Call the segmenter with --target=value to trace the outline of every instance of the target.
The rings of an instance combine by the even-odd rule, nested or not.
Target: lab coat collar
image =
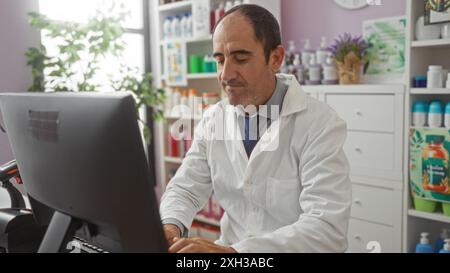
[[[296,79],[295,76],[291,75],[283,74],[279,74],[277,78],[285,80],[285,84],[289,86],[283,102],[282,112],[281,113],[281,117],[284,117],[301,112],[307,109],[307,96]]]
[[[301,112],[307,108],[307,101],[306,103],[307,96],[296,79],[295,76],[286,74],[277,74],[277,81],[281,81],[283,84],[288,86],[288,89],[284,98],[283,103],[282,110],[279,117],[285,117],[297,113]],[[235,107],[236,113],[238,115],[243,115],[244,113],[241,107]],[[224,101],[224,105],[230,105],[227,97]]]

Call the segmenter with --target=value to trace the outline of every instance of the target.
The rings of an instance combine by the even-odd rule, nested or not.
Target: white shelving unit
[[[411,88],[410,91],[411,89],[410,93],[413,95],[450,95],[450,89],[444,88],[437,88],[433,89],[423,88]]]
[[[407,89],[405,113],[405,140],[404,138],[405,152],[405,174],[404,207],[403,252],[413,252],[416,245],[420,237],[420,233],[426,231],[432,233],[431,242],[434,242],[440,233],[441,228],[450,228],[450,218],[440,213],[426,213],[414,210],[411,194],[409,176],[409,130],[411,126],[411,111],[413,103],[418,100],[427,101],[439,99],[446,103],[450,101],[450,89],[437,89],[413,88],[412,83],[412,77],[419,75],[426,75],[427,69],[429,65],[441,65],[450,69],[450,39],[443,39],[419,41],[415,41],[415,25],[417,20],[424,12],[424,1],[414,0],[407,0],[407,12],[408,24],[406,52],[406,84]]]
[[[411,47],[415,48],[426,47],[450,47],[450,39],[436,39],[438,40],[434,40],[416,41],[412,41]]]

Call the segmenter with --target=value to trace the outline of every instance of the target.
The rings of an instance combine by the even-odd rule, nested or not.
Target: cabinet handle
[[[362,150],[359,146],[355,146],[355,151],[358,152],[362,152]]]
[[[360,235],[356,235],[358,234],[354,235],[354,239],[358,240],[362,240],[361,239]]]
[[[361,200],[357,199],[354,201],[354,204],[361,205],[362,204]]]
[[[362,116],[363,114],[361,110],[357,109],[356,111],[355,109],[355,114],[358,116]]]

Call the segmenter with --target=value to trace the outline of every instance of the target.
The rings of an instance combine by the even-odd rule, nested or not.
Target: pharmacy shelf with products
[[[437,253],[442,247],[442,236],[449,236],[448,232],[441,230],[450,228],[450,202],[449,167],[448,169],[450,144],[450,79],[449,75],[450,63],[450,25],[446,23],[426,25],[424,15],[425,6],[424,1],[408,0],[407,5],[408,26],[407,41],[407,62],[406,85],[408,89],[405,126],[405,159],[405,178],[406,176],[404,195],[404,252],[415,252],[416,246],[420,241],[421,233],[428,233],[430,242]],[[441,240],[441,245],[435,247],[435,242]]]
[[[268,0],[229,1],[215,0],[174,1],[161,0],[154,13],[156,17],[152,29],[157,32],[157,49],[152,58],[158,60],[159,85],[165,89],[167,96],[164,121],[158,125],[157,131],[162,148],[157,155],[159,168],[158,180],[164,190],[180,166],[192,143],[193,130],[200,121],[204,110],[224,97],[217,79],[217,66],[212,54],[212,31],[216,23],[225,13],[229,9],[244,2],[257,4],[268,8],[279,19],[281,14],[280,1]],[[223,212],[213,195],[202,210],[197,215],[190,231],[190,236],[199,236],[216,240],[220,234],[219,222]],[[168,44],[179,43],[185,45],[186,51],[183,55],[186,83],[178,84],[171,82],[167,72],[167,64],[170,63],[166,53]]]

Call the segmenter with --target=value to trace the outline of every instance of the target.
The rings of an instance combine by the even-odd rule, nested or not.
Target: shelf
[[[194,74],[189,74],[185,77],[189,80],[198,80],[211,79],[215,79],[217,78],[217,74],[215,73],[198,73]],[[162,78],[164,81],[168,78],[164,75],[163,74]]]
[[[194,219],[196,221],[207,224],[218,227],[220,227],[220,222],[214,219],[210,219],[205,217],[201,215],[196,215]]]
[[[160,43],[161,47],[162,46],[166,43],[171,42],[184,42],[188,44],[197,43],[212,42],[212,34],[211,36],[200,38],[184,38],[176,39],[162,40]]]
[[[408,215],[419,218],[421,218],[436,221],[446,223],[450,223],[450,217],[443,215],[445,214],[439,213],[430,213],[422,212],[412,209],[411,208],[408,212]]]
[[[165,116],[164,118],[167,120],[189,120],[198,121],[202,119],[202,117],[200,116],[187,117],[186,115],[186,117],[176,116]]]
[[[190,1],[181,1],[177,2],[161,5],[157,8],[160,12],[167,11],[172,11],[185,10],[192,5],[192,2]]]
[[[432,95],[450,95],[450,89],[444,88],[435,88],[431,89],[425,88],[411,88],[411,94],[415,94]]]
[[[438,39],[434,40],[430,40],[418,41],[414,41],[412,42],[412,46],[413,48],[434,47],[450,47],[450,39]]]
[[[215,79],[217,78],[217,74],[215,73],[199,73],[195,74],[189,74],[187,75],[187,79]]]
[[[164,160],[166,161],[164,162],[178,164],[182,164],[183,158],[176,157],[172,157],[166,156]]]

